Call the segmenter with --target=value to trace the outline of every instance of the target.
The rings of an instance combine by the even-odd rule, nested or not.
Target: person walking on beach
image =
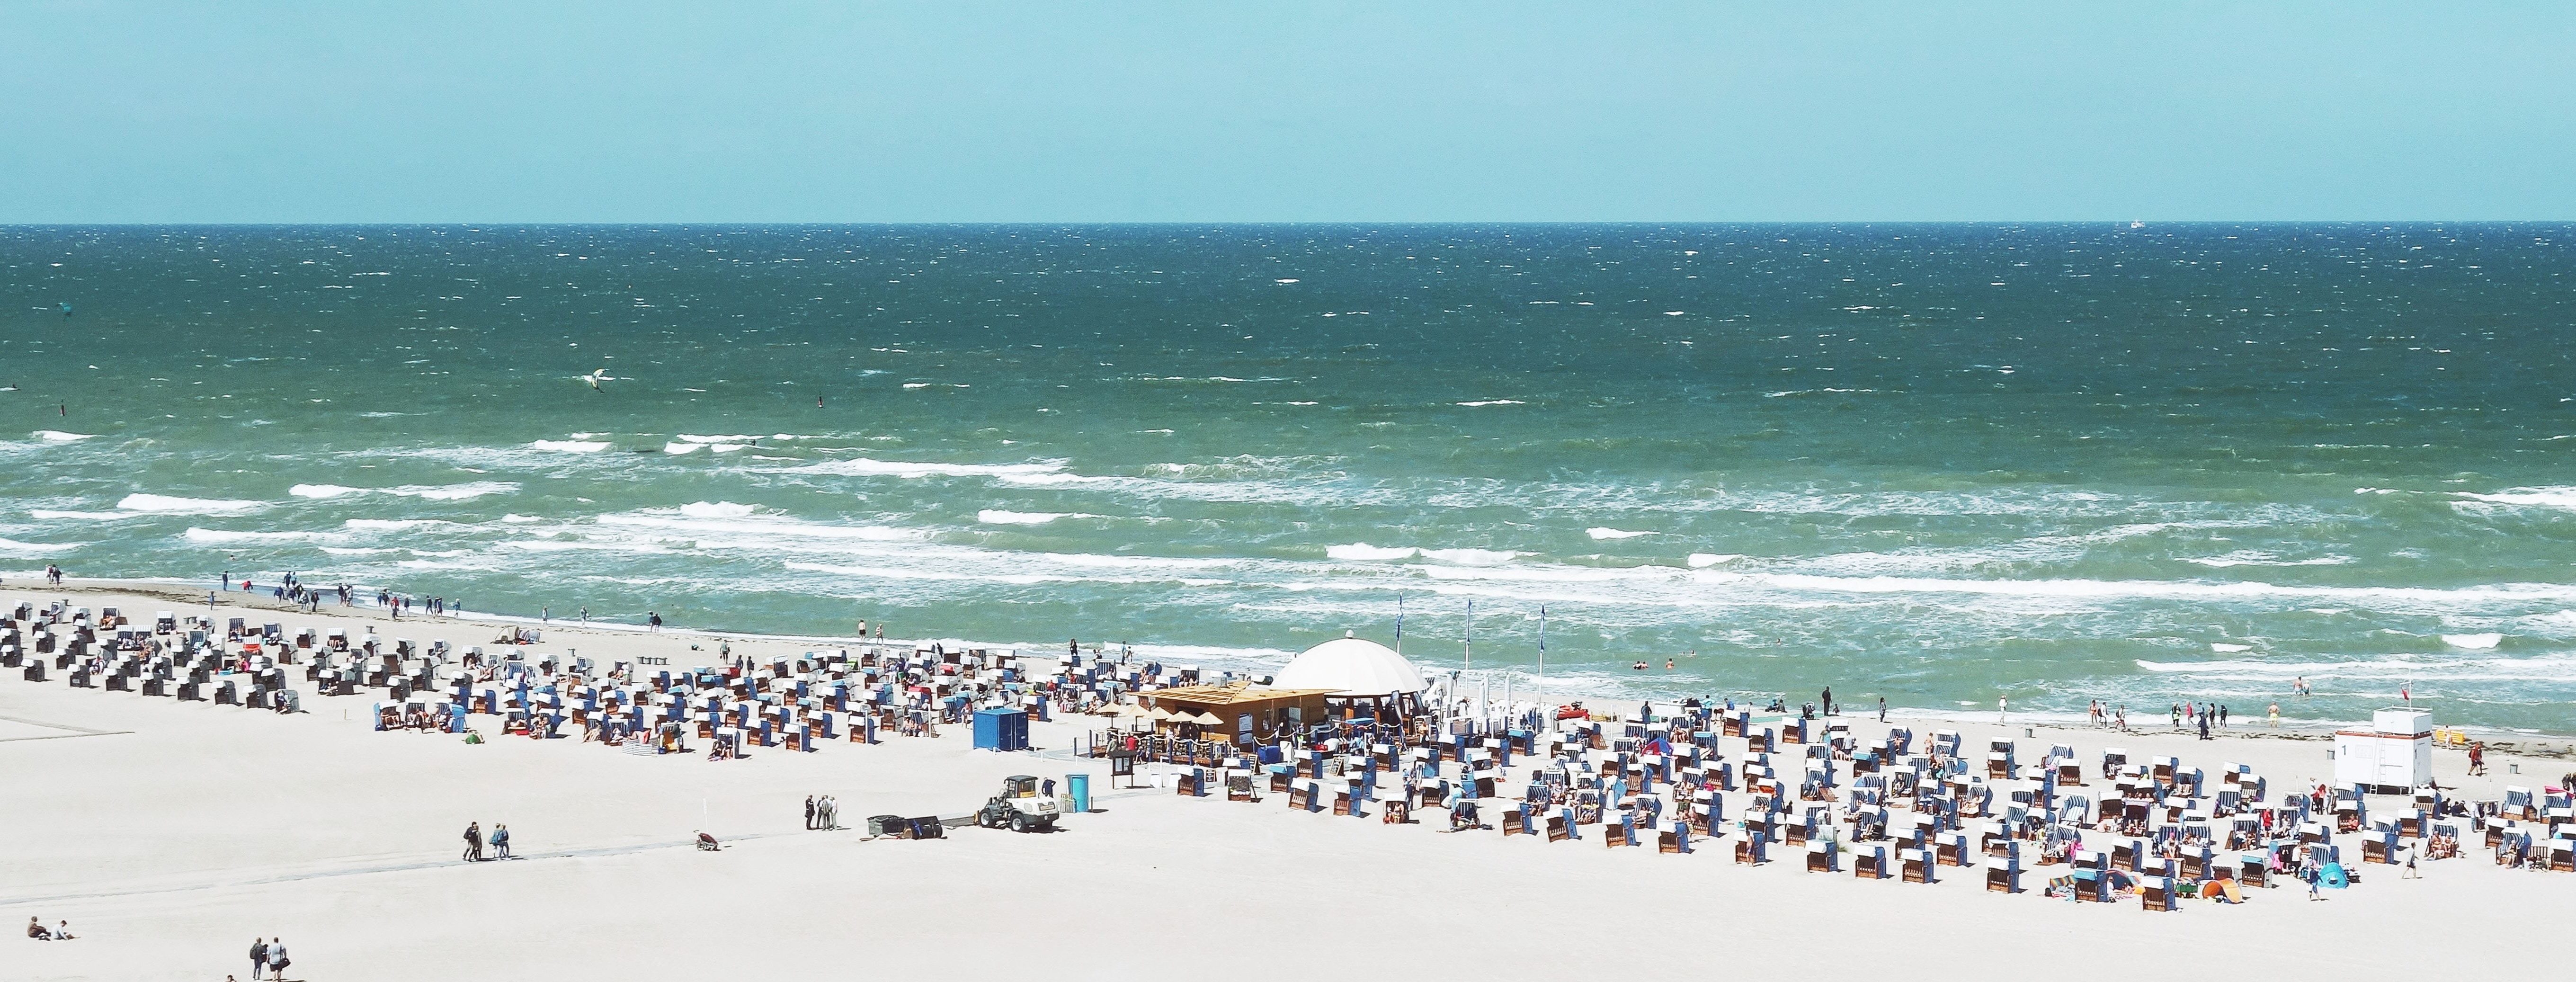
[[[2210,720],[2208,714],[2202,714],[2198,720],[2198,738],[2203,741],[2211,740],[2211,733]]]
[[[491,843],[494,849],[495,858],[501,860],[511,859],[510,844],[510,835],[505,824],[497,823],[491,835]]]
[[[814,830],[816,826],[816,798],[810,794],[804,801],[804,826],[806,830]]]
[[[1999,725],[2004,725],[2007,721],[2007,711],[2008,701],[2007,697],[1999,696],[1998,701],[1998,721]]]
[[[462,857],[465,861],[474,862],[481,861],[483,857],[483,839],[478,822],[470,822],[462,837],[465,845]]]
[[[663,623],[657,612],[652,612],[648,611],[648,625],[650,630],[655,631],[659,631]]]
[[[285,970],[290,963],[286,947],[282,942],[282,938],[272,937],[268,949],[267,956],[271,980],[283,980]]]
[[[2484,758],[2485,746],[2482,741],[2472,742],[2468,752],[2468,775],[2477,776],[2484,774]]]
[[[1883,696],[1878,698],[1878,721],[1881,723],[1887,723],[1888,709],[1886,700]]]
[[[248,952],[252,967],[252,980],[258,980],[263,978],[262,973],[267,964],[268,946],[264,940],[256,937]]]
[[[2273,729],[2279,728],[2279,710],[2277,701],[2272,701],[2268,707],[2268,726]]]

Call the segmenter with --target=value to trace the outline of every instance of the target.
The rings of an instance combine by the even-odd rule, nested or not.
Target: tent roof
[[[1273,685],[1284,688],[1315,688],[1346,696],[1381,696],[1423,692],[1428,686],[1419,671],[1408,661],[1385,646],[1369,640],[1348,636],[1319,644],[1295,657],[1273,677]]]

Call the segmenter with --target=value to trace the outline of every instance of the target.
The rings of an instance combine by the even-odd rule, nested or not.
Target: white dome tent
[[[1420,694],[1429,686],[1413,664],[1386,646],[1345,633],[1346,637],[1321,643],[1296,656],[1272,678],[1270,685],[1277,689],[1328,689],[1336,699],[1384,699]]]

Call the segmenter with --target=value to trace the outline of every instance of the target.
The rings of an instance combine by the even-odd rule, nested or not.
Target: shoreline
[[[390,624],[537,627],[552,647],[560,636],[607,644],[662,638],[736,645],[746,654],[800,652],[804,650],[874,644],[1016,650],[1027,656],[1060,658],[1062,649],[1024,643],[991,642],[951,637],[860,639],[855,637],[677,627],[659,628],[606,620],[581,621],[470,611],[396,619],[386,609],[363,602],[344,607],[326,602],[315,614]],[[139,596],[173,604],[174,609],[204,606],[206,590],[173,578],[124,579],[67,577],[61,586],[42,585],[40,570],[23,575],[36,580],[35,591],[85,596]],[[2436,723],[2485,741],[2491,751],[2547,758],[2576,759],[2576,734],[2465,725],[2441,721]],[[2237,716],[2250,721],[2213,732],[2218,737],[2316,742],[2330,740],[2337,729],[2366,724],[2366,720],[2295,719],[2285,716],[2279,729],[2263,726],[2257,716]],[[2009,726],[2056,732],[2158,736],[2189,732],[2134,723],[2124,732],[2090,725],[2077,713],[2040,710],[2011,713]],[[1551,691],[1542,686],[1530,691],[1513,688],[1514,703],[1571,703],[1626,710],[1646,701],[1676,703],[1688,694],[1644,699]],[[1967,725],[1996,725],[1989,711],[1890,706],[1891,719]],[[217,591],[217,605],[292,615],[298,606],[268,599],[262,591]],[[1187,665],[1188,645],[1118,645],[1136,653],[1133,657]],[[1261,667],[1209,658],[1224,669],[1261,675]],[[1449,677],[1452,669],[1416,662],[1427,679]],[[0,578],[0,591],[24,591],[19,573]],[[1841,719],[1863,719],[1876,714],[1850,712],[1854,704],[1845,703]],[[1276,656],[1283,662],[1297,653],[1281,650]]]

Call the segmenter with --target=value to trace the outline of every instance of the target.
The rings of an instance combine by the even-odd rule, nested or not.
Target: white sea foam
[[[415,529],[444,525],[454,525],[458,523],[435,519],[348,519],[343,524],[344,528],[355,531],[397,531]]]
[[[2474,650],[2486,650],[2496,648],[2504,638],[2503,634],[2490,632],[2470,634],[2444,634],[2440,636],[2445,644],[2455,648]]]
[[[1490,550],[1471,548],[1451,549],[1423,549],[1420,554],[1425,558],[1444,562],[1475,566],[1495,565],[1510,562],[1526,553],[1506,550]]]
[[[1067,518],[1080,519],[1100,518],[1105,516],[1083,513],[1024,512],[995,509],[986,509],[978,512],[978,522],[988,524],[1023,525],[1040,525]]]
[[[0,552],[12,555],[37,556],[65,553],[79,548],[82,543],[33,543],[0,538]]]
[[[726,435],[714,436],[683,434],[677,434],[675,439],[681,442],[704,444],[746,444],[755,442],[761,438],[753,435]]]
[[[734,444],[718,443],[706,445],[712,454],[724,454],[736,452],[746,449],[748,444]]]
[[[333,533],[304,531],[254,531],[220,530],[192,527],[182,534],[187,541],[210,543],[289,542],[312,541],[336,541],[339,537]]]
[[[1692,568],[1701,569],[1711,567],[1743,558],[1740,554],[1692,553],[1687,558],[1688,565]]]
[[[489,495],[517,492],[522,486],[515,482],[482,481],[455,485],[415,485],[385,488],[358,488],[328,484],[297,484],[288,489],[291,495],[314,499],[329,499],[361,494],[381,494],[430,500],[469,500]]]
[[[1487,400],[1463,401],[1454,403],[1454,405],[1465,407],[1477,407],[1511,405],[1525,405],[1525,401],[1509,399],[1491,399]]]
[[[93,521],[116,520],[141,517],[141,513],[118,511],[79,511],[37,509],[29,511],[32,518],[49,520],[80,520]]]
[[[235,514],[256,510],[265,506],[265,502],[248,500],[204,499],[141,493],[126,495],[116,506],[126,511],[159,514]]]
[[[905,478],[916,478],[933,476],[996,477],[1007,479],[1041,479],[1061,476],[1065,465],[1062,461],[1009,464],[973,464],[876,460],[869,458],[852,458],[783,469],[784,473],[816,474],[844,476],[887,476]]]
[[[1364,542],[1330,546],[1326,550],[1326,555],[1334,560],[1355,561],[1384,561],[1410,559],[1422,554],[1420,549],[1408,547],[1377,547]]]
[[[605,441],[585,440],[538,440],[529,444],[529,449],[548,452],[571,453],[596,453],[610,449],[611,444]]]
[[[2504,505],[2564,509],[2576,509],[2576,487],[2526,487],[2489,494],[2454,492],[2459,497],[2475,501]]]
[[[1644,531],[1633,531],[1607,527],[1593,527],[1586,530],[1589,537],[1595,540],[1619,540],[1650,535],[1655,533]]]
[[[663,449],[664,454],[677,455],[688,454],[703,448],[703,444],[679,442],[668,442]]]
[[[96,438],[95,435],[74,433],[52,430],[39,430],[32,432],[32,436],[42,441],[55,443],[74,442]]]
[[[502,516],[501,521],[510,524],[530,524],[545,521],[542,517],[525,515],[509,513]]]
[[[400,550],[387,547],[346,547],[322,546],[319,550],[327,554],[343,556],[360,556],[392,553]]]
[[[725,501],[715,502],[705,502],[701,501],[680,506],[677,510],[680,515],[695,518],[712,518],[725,519],[750,517],[759,510],[754,506]]]
[[[2182,561],[2214,568],[2225,568],[2243,566],[2288,567],[2345,565],[2353,562],[2352,558],[2347,556],[2326,556],[2295,560],[2284,560],[2270,553],[2255,551],[2243,551],[2218,557],[2198,558],[2185,557]]]
[[[2217,642],[2213,642],[2209,646],[2213,652],[2222,653],[2238,653],[2251,650],[2251,645]]]

